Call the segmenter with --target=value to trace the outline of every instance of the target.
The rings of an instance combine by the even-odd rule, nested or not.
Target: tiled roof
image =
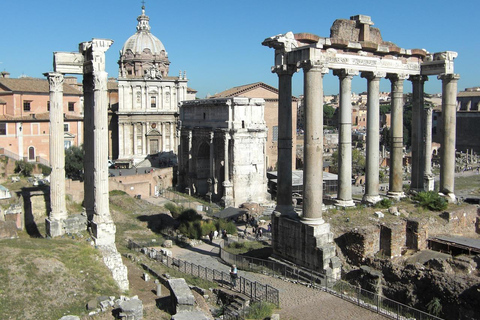
[[[193,92],[191,93],[195,92],[199,92],[197,90],[187,87],[187,92]]]
[[[241,95],[244,92],[249,91],[258,87],[263,87],[268,90],[278,93],[277,89],[262,82],[256,82],[258,83],[254,83],[235,87],[226,90],[222,92],[216,94],[211,97],[212,98],[233,97]]]
[[[26,121],[24,122],[33,121],[40,121],[49,120],[50,116],[48,111],[44,113],[39,113],[26,115],[22,116],[0,115],[0,121]],[[65,114],[64,119],[65,120],[83,120],[83,117],[75,115],[67,114]]]
[[[49,94],[49,85],[47,79],[29,78],[0,78],[0,86],[5,88],[8,91],[19,92],[38,93],[42,93]],[[73,87],[69,85],[64,83],[63,88],[63,94],[82,95],[82,92]]]
[[[118,90],[118,82],[116,81],[108,81],[107,84],[107,90]]]

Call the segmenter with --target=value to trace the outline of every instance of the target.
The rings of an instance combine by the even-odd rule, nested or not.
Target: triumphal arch
[[[351,81],[354,76],[360,76],[367,81],[366,183],[363,201],[372,204],[380,201],[379,188],[379,143],[380,139],[379,84],[381,78],[387,78],[391,82],[392,142],[390,176],[388,197],[403,198],[402,181],[403,115],[402,117],[404,81],[408,80],[412,83],[413,101],[412,146],[412,167],[411,188],[415,190],[431,190],[433,183],[430,164],[431,146],[431,110],[424,107],[424,84],[430,75],[436,75],[442,82],[442,100],[443,134],[440,179],[440,192],[450,200],[454,200],[455,139],[456,96],[458,75],[454,73],[454,60],[458,53],[449,51],[432,54],[423,49],[405,49],[383,40],[379,29],[373,28],[370,16],[359,15],[346,19],[336,19],[331,28],[330,37],[325,38],[309,33],[294,34],[290,32],[265,39],[262,44],[275,50],[275,63],[271,70],[279,76],[279,125],[277,203],[276,211],[273,217],[273,245],[275,255],[316,270],[324,270],[326,274],[335,278],[340,277],[340,263],[335,254],[335,247],[329,225],[322,217],[323,143],[323,78],[331,69],[339,81],[340,94],[339,121],[339,171],[337,205],[342,207],[353,206],[351,183],[352,144],[351,139]],[[303,68],[304,81],[305,108],[303,213],[299,218],[292,206],[292,134],[291,89],[292,75]]]

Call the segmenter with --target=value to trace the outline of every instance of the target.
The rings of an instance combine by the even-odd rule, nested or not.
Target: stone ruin
[[[64,53],[66,52],[54,52],[54,72],[45,73],[48,79],[50,88],[50,161],[52,167],[50,189],[51,212],[46,220],[46,230],[48,235],[52,237],[61,236],[67,232],[67,228],[82,225],[78,216],[69,216],[66,209],[65,196],[65,167],[63,135],[63,85],[65,73],[83,75],[84,107],[84,148],[85,152],[84,167],[84,205],[89,227],[96,245],[102,253],[106,265],[112,272],[114,278],[121,290],[128,290],[129,285],[127,275],[127,270],[115,245],[115,235],[116,229],[109,211],[108,169],[106,165],[108,158],[108,149],[103,147],[108,144],[108,110],[107,81],[108,75],[105,69],[105,53],[114,41],[106,39],[92,39],[92,41],[80,43],[78,52]]]

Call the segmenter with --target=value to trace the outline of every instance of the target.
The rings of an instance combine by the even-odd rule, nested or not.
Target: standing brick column
[[[424,82],[428,80],[427,76],[416,75],[409,78],[412,83],[412,128],[411,139],[412,151],[411,182],[411,190],[418,191],[423,191],[424,186],[423,182],[424,174],[424,162],[423,158],[425,153],[423,135],[425,131],[424,128]]]
[[[323,196],[323,75],[329,71],[321,65],[316,65],[309,61],[303,65],[304,73],[305,114],[304,151],[303,197],[303,209],[302,222],[308,224],[323,224],[322,212]]]
[[[279,78],[278,130],[278,151],[277,174],[277,206],[274,210],[285,216],[297,217],[292,204],[292,76],[295,71],[296,67],[286,65],[282,65],[274,70],[277,74]]]
[[[366,78],[368,82],[367,101],[367,124],[366,141],[366,184],[365,193],[362,201],[373,204],[380,201],[379,190],[379,129],[380,124],[379,99],[379,86],[380,78],[385,77],[387,74],[380,72],[362,72],[361,77]]]
[[[403,95],[403,83],[406,78],[406,75],[393,74],[389,74],[388,77],[391,82],[391,138],[390,167],[389,187],[388,196],[397,199],[404,197],[403,186],[403,108],[404,104]]]
[[[456,124],[456,113],[457,91],[457,82],[459,78],[459,75],[453,74],[444,74],[437,77],[442,80],[442,113],[443,133],[441,151],[440,189],[441,193],[448,197],[450,201],[455,201],[454,186],[455,162],[455,146]]]
[[[342,69],[338,70],[334,70],[334,75],[339,77],[340,85],[339,134],[338,163],[339,172],[338,181],[338,194],[335,204],[341,207],[354,206],[352,195],[352,120],[351,87],[351,83],[353,76],[358,74],[358,71]]]
[[[48,78],[50,94],[50,116],[49,139],[49,145],[50,151],[49,155],[50,163],[52,169],[50,177],[50,197],[51,211],[46,221],[46,232],[48,236],[53,237],[61,236],[65,233],[64,222],[68,215],[66,208],[65,197],[65,152],[64,147],[63,88],[64,78],[63,74],[54,72],[43,74]]]

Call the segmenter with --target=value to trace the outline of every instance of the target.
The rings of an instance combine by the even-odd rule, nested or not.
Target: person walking
[[[211,243],[213,243],[213,239],[214,235],[213,231],[210,231],[209,236],[208,234],[210,242]]]
[[[238,275],[238,271],[236,266],[235,264],[231,267],[230,271],[230,275],[232,288],[235,288],[236,286],[236,282]]]

